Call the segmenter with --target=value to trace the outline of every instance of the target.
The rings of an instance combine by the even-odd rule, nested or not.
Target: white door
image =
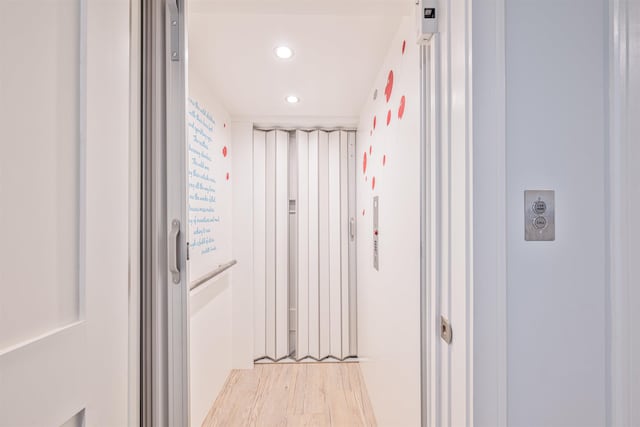
[[[128,424],[128,284],[129,82],[129,1],[59,0],[3,0],[0,7],[0,147],[0,222],[2,229],[0,252],[0,426],[121,425]]]
[[[356,321],[355,222],[355,132],[342,130],[330,131],[309,131],[255,130],[253,143],[254,215],[254,259],[255,311],[254,358],[276,361],[289,358],[301,361],[321,360],[329,357],[340,360],[357,356]]]

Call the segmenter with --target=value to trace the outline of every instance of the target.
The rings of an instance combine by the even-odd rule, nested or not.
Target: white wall
[[[606,0],[506,0],[506,130],[507,296],[508,426],[601,426],[606,424],[606,291],[605,213],[606,117],[606,35],[607,4]],[[525,242],[523,234],[523,193],[524,189],[551,189],[556,191],[556,242]]]
[[[232,302],[233,332],[233,369],[251,369],[253,365],[253,333],[254,304],[253,289],[253,124],[249,122],[232,122],[232,136],[234,152],[232,159],[232,166],[234,173],[233,212],[234,217],[233,226],[233,257],[239,262],[234,268],[234,281]]]
[[[191,424],[200,426],[228,376],[232,367],[232,295],[233,269],[193,291],[190,296],[190,376]],[[192,70],[189,70],[189,96],[196,100],[210,112],[216,121],[216,129],[214,135],[214,147],[227,145],[232,159],[234,155],[231,142],[230,119],[223,107],[219,105],[203,78]],[[224,227],[233,227],[232,215],[224,219]],[[231,206],[223,206],[219,204],[217,208],[226,212],[230,211]],[[218,188],[222,185],[218,172],[214,171],[218,180]],[[230,170],[230,186],[234,177],[233,170]],[[231,197],[219,200],[231,204]],[[233,248],[219,248],[231,254]],[[233,244],[230,239],[222,244]],[[190,277],[191,281],[197,277]]]
[[[475,427],[507,427],[507,379],[506,258],[506,196],[505,101],[505,16],[505,0],[474,0],[472,18],[473,68],[472,81],[473,103],[473,273],[473,419]]]
[[[414,41],[413,20],[407,17],[391,42],[388,53],[363,108],[357,135],[357,254],[358,288],[358,355],[363,360],[362,369],[377,420],[380,425],[419,425],[420,420],[419,249],[419,51]],[[380,268],[377,272],[373,267],[373,196],[379,196],[379,236]],[[389,70],[395,73],[390,101],[386,103],[385,92]],[[406,97],[404,116],[400,121],[397,114],[402,95]],[[366,151],[367,169],[363,173],[363,159]],[[387,126],[386,117],[391,110],[391,124]],[[373,100],[374,90],[378,91],[377,100]],[[406,40],[404,56],[401,50]],[[375,131],[373,127],[374,114],[376,118]],[[371,185],[375,176],[375,190]],[[386,154],[386,165],[381,164]]]

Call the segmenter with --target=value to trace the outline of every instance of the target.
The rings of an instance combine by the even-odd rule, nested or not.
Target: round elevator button
[[[545,202],[541,200],[537,200],[539,201],[534,202],[532,208],[533,212],[538,215],[541,215],[545,213],[547,209],[547,206]]]
[[[536,229],[540,230],[544,229],[547,225],[547,221],[545,217],[541,216],[537,216],[533,221],[533,224]]]

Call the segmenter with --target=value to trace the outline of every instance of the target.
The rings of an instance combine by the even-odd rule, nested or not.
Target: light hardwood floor
[[[224,387],[203,423],[203,427],[222,426],[289,426],[293,427],[320,426],[354,427],[359,426],[376,426],[376,422],[358,363],[293,363],[289,364],[257,364],[253,370],[232,370]]]

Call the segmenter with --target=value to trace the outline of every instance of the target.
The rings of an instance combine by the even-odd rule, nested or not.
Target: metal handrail
[[[193,290],[210,280],[214,278],[232,267],[238,262],[235,259],[227,263],[219,265],[219,267],[211,272],[191,282],[190,286],[190,290]]]

